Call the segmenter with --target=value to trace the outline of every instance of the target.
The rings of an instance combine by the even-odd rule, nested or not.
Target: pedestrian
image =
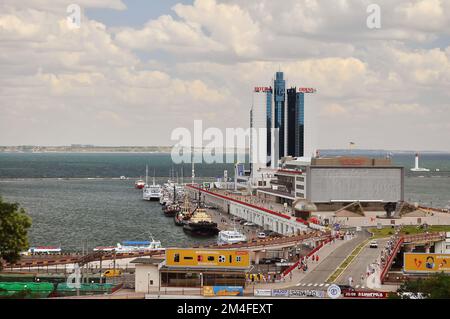
[[[318,264],[319,260],[319,255],[316,255],[316,261]]]
[[[351,286],[352,288],[353,284],[353,279],[350,275],[348,279],[349,286]]]
[[[293,278],[292,271],[289,273],[290,277],[290,281],[292,281],[292,276]]]
[[[364,278],[365,280],[364,274],[361,274],[361,284],[363,287],[364,283]]]

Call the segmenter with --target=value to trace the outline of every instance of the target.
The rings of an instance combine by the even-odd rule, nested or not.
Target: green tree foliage
[[[450,275],[443,273],[434,274],[429,277],[424,279],[412,280],[406,282],[400,287],[398,291],[403,298],[410,299],[420,297],[434,299],[450,299]]]
[[[11,262],[17,261],[20,257],[20,252],[28,249],[28,230],[31,226],[31,218],[26,213],[24,209],[19,207],[18,203],[8,203],[3,201],[0,196],[0,270],[2,266],[2,261]]]

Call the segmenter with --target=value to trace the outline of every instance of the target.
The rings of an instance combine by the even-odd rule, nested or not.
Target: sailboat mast
[[[148,165],[146,165],[146,181],[145,182],[147,186],[148,184]]]

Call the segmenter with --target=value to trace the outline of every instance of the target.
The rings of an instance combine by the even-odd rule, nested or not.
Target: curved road
[[[337,248],[328,256],[313,270],[300,281],[301,284],[309,284],[305,286],[292,286],[291,289],[311,289],[311,286],[308,286],[310,284],[318,284],[325,283],[328,278],[358,245],[370,237],[370,233],[364,230],[356,233],[356,238],[348,241],[342,245]]]
[[[353,287],[358,288],[367,287],[366,282],[366,277],[367,265],[376,261],[380,254],[382,249],[385,245],[388,239],[378,239],[378,248],[370,248],[368,243],[361,251],[358,255],[352,262],[349,266],[338,279],[337,282],[339,284],[344,284],[348,285],[350,275],[353,279]],[[361,275],[364,275],[364,280],[361,280]]]

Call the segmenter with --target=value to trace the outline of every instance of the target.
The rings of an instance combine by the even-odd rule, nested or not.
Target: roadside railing
[[[404,235],[398,238],[389,256],[384,265],[381,273],[380,278],[381,283],[384,283],[387,274],[392,265],[393,262],[398,252],[403,244],[406,243],[424,241],[435,241],[444,240],[446,236],[444,232],[437,232],[439,233],[420,234]]]

